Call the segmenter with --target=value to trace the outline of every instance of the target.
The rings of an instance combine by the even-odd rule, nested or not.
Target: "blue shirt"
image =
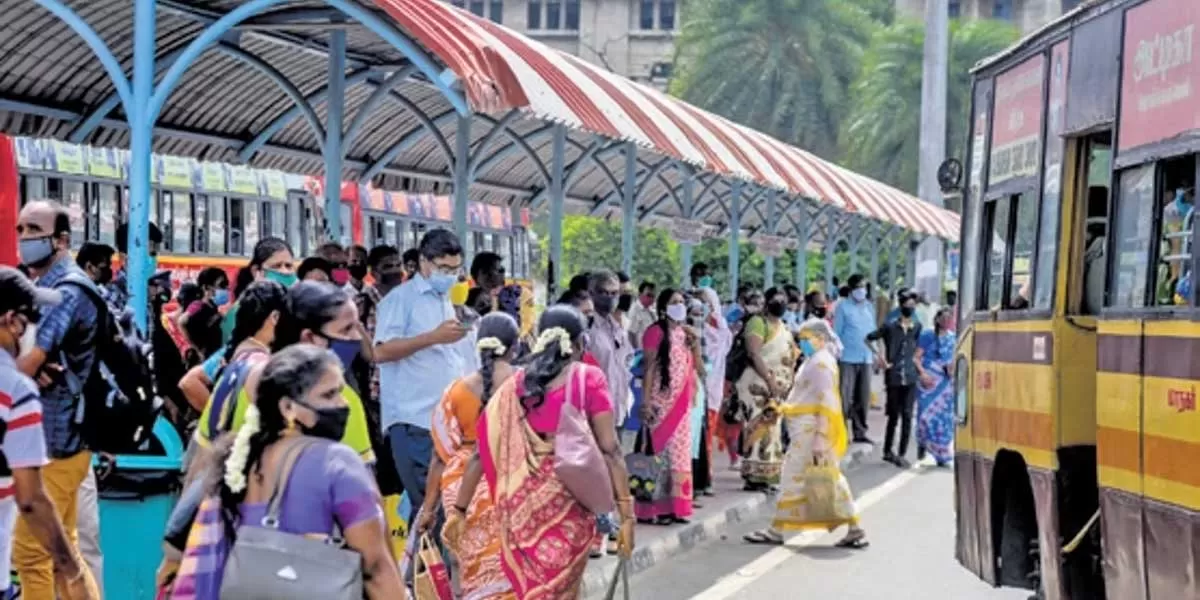
[[[840,361],[849,364],[870,364],[873,359],[873,354],[867,345],[866,337],[876,330],[873,304],[869,301],[857,302],[852,299],[847,299],[838,302],[835,309],[834,324],[835,332],[843,344],[843,351]]]
[[[476,370],[479,361],[474,348],[476,335],[472,332],[456,343],[428,347],[398,361],[379,363],[381,422],[384,433],[395,424],[413,425],[427,430],[431,428],[434,409],[448,386],[457,379]],[[443,322],[455,318],[455,312],[447,295],[436,292],[424,277],[417,275],[388,294],[378,307],[374,343],[378,345],[392,340],[412,338],[436,329]]]
[[[46,363],[62,365],[66,371],[50,386],[42,390],[43,426],[49,455],[53,458],[67,458],[85,449],[80,428],[82,387],[95,365],[98,310],[94,302],[78,285],[64,284],[57,288],[62,295],[62,302],[43,313],[37,329],[37,345],[46,355]],[[39,287],[54,288],[69,274],[74,273],[83,280],[91,282],[70,256],[63,256],[36,282]]]
[[[744,309],[740,304],[735,304],[726,312],[725,317],[727,323],[731,324],[740,320],[746,314]]]
[[[224,346],[206,359],[202,364],[202,369],[206,377],[211,381],[215,382],[218,373],[223,364],[224,356],[227,348]]]

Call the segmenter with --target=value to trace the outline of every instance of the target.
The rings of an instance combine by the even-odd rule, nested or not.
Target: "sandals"
[[[866,538],[865,532],[860,532],[858,533],[850,533],[844,538],[836,543],[834,547],[841,548],[860,550],[869,547],[869,542]]]
[[[751,544],[780,546],[783,545],[784,541],[781,536],[778,536],[767,530],[759,530],[743,536],[743,540]]]

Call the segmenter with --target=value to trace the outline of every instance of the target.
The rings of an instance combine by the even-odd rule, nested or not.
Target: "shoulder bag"
[[[302,535],[279,530],[280,504],[293,468],[301,453],[318,441],[305,436],[285,442],[273,482],[266,515],[260,524],[242,524],[237,529],[237,536],[225,565],[220,594],[221,600],[250,600],[266,598],[287,598],[291,600],[361,600],[364,596],[361,554],[344,548],[340,530],[335,521],[333,534],[326,540],[313,539]]]
[[[576,364],[571,367],[564,392],[565,397],[557,427],[554,442],[554,464],[555,474],[574,498],[590,511],[596,514],[607,514],[615,510],[613,487],[608,467],[596,441],[586,414],[582,407],[582,399],[586,391],[584,380],[586,370],[583,366]]]

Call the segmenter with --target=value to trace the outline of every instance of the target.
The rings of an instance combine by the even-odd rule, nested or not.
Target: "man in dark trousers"
[[[879,366],[885,369],[887,427],[884,446],[884,460],[902,468],[909,467],[906,456],[911,436],[918,375],[915,353],[921,329],[920,323],[915,319],[916,295],[909,293],[900,298],[900,314],[898,319],[888,322],[867,336],[867,341],[874,351]],[[896,426],[899,421],[901,428],[898,454],[893,453]],[[884,349],[878,348],[882,340]]]

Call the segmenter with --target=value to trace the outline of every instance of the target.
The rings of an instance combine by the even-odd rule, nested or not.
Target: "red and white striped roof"
[[[787,144],[634,82],[438,0],[372,0],[405,30],[458,76],[471,109],[477,112],[493,114],[517,109],[539,119],[625,141],[712,172],[785,191],[920,233],[958,240],[959,217],[894,188],[848,170]]]

